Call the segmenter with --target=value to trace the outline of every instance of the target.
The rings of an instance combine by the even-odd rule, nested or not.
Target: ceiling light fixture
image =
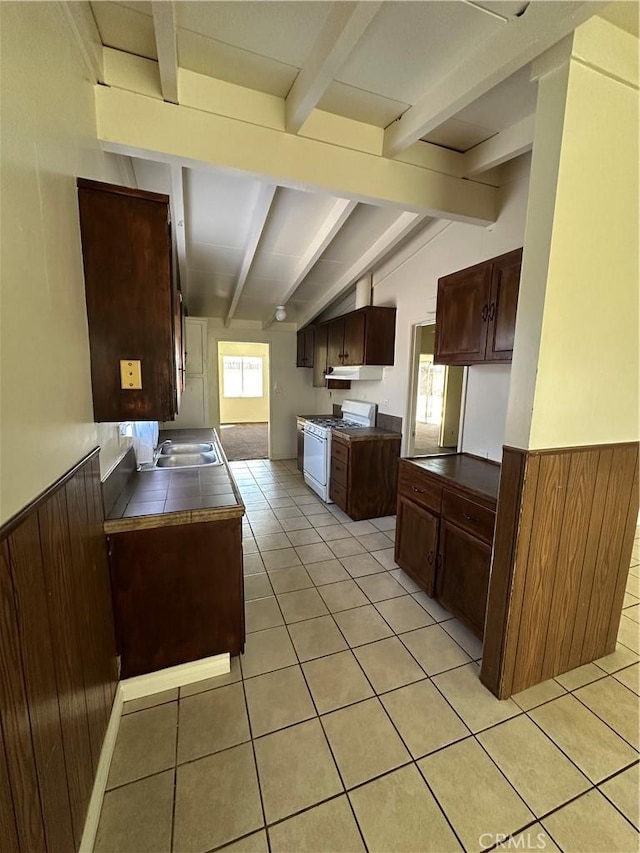
[[[285,306],[280,305],[276,307],[275,312],[275,319],[280,322],[285,320],[287,316]]]

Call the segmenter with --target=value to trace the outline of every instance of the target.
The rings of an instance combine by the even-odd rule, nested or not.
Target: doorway
[[[229,461],[236,461],[252,459],[264,459],[269,457],[269,345],[264,343],[218,341],[218,384],[220,423],[220,437],[222,445]]]
[[[414,327],[414,348],[412,366],[412,385],[409,435],[407,445],[407,456],[414,456],[440,454],[456,452],[458,447],[464,378],[464,368],[434,364],[435,336],[435,324],[425,324]]]

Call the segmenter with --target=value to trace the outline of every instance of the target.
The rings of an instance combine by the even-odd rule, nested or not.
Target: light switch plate
[[[142,390],[141,362],[138,360],[120,360],[121,388],[124,390]]]

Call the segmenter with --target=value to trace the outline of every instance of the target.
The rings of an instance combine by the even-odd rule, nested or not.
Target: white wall
[[[524,155],[503,168],[503,184],[500,190],[501,206],[499,218],[495,224],[486,228],[456,223],[436,223],[411,241],[373,274],[373,305],[397,306],[395,358],[393,367],[385,367],[382,382],[353,382],[351,391],[339,392],[316,389],[316,411],[331,411],[331,404],[352,397],[377,402],[381,412],[402,417],[406,425],[409,399],[412,329],[415,324],[434,321],[438,277],[523,246],[530,163],[530,155]],[[477,366],[469,369],[470,390],[465,411],[465,423],[474,427],[464,428],[465,440],[463,448],[466,452],[488,454],[490,459],[501,460],[510,372],[509,366],[493,367]],[[490,394],[493,398],[491,417],[487,416],[485,400]]]
[[[294,458],[296,454],[296,415],[315,413],[315,396],[310,377],[310,370],[296,368],[296,333],[294,325],[289,323],[274,324],[268,330],[262,330],[260,322],[232,321],[230,328],[225,328],[220,318],[210,318],[208,336],[211,423],[218,430],[220,423],[218,384],[218,341],[254,342],[270,344],[270,456],[274,459]]]
[[[96,143],[94,93],[59,3],[1,3],[1,25],[2,128],[1,261],[0,471],[0,523],[12,516],[98,444],[102,444],[101,463],[104,472],[120,451],[116,426],[93,424],[87,325],[75,178],[80,176],[123,184],[115,157],[103,154]]]

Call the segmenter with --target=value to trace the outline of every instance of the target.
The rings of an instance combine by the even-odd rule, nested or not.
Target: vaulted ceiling
[[[68,3],[97,77],[98,134],[105,148],[126,157],[128,174],[140,187],[171,194],[181,284],[192,314],[272,323],[276,305],[286,304],[289,320],[307,323],[374,267],[402,240],[440,219],[459,219],[484,227],[497,217],[498,166],[532,146],[537,85],[530,80],[530,62],[594,14],[601,13],[613,24],[637,32],[637,3],[580,2],[576,0],[447,0],[342,2],[270,0],[231,2],[108,2]]]

